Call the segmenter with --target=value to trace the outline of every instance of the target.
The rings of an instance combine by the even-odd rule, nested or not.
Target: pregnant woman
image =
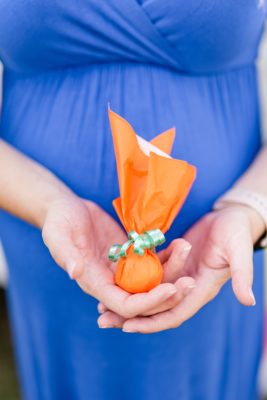
[[[4,65],[3,100],[0,134],[0,231],[9,267],[8,300],[19,374],[24,398],[28,400],[153,400],[157,399],[176,400],[252,400],[257,397],[256,380],[262,344],[263,306],[263,255],[260,250],[253,258],[253,247],[267,230],[267,151],[261,146],[255,61],[265,19],[265,8],[255,0],[189,0],[63,0],[0,0],[0,58]],[[117,221],[111,202],[118,194],[117,174],[107,112],[108,101],[114,110],[132,123],[137,133],[148,140],[161,131],[176,125],[177,133],[172,155],[198,166],[198,177],[185,206],[167,234],[167,248],[160,253],[165,269],[165,281],[149,293],[130,295],[114,285],[112,271],[106,257],[110,244],[124,242],[125,236]],[[253,268],[255,278],[252,292]]]

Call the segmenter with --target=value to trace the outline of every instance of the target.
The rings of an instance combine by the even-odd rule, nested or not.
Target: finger
[[[124,318],[115,313],[110,311],[106,311],[104,314],[99,317],[97,321],[99,328],[120,328],[122,327],[125,320]]]
[[[163,312],[174,307],[178,305],[188,293],[196,287],[196,284],[194,279],[190,277],[183,277],[178,279],[175,285],[177,289],[177,293],[172,296],[173,297],[168,298],[165,302],[143,314],[143,316],[148,316]]]
[[[195,289],[194,279],[190,278],[181,278],[176,285],[178,291],[161,305],[158,307],[152,309],[143,314],[143,316],[150,316],[170,309],[176,306],[194,287]],[[124,323],[126,319],[113,312],[108,310],[106,306],[102,303],[98,303],[98,311],[101,315],[98,320],[98,324],[100,328],[109,328],[118,327],[116,328],[122,327],[123,323]]]
[[[170,297],[174,295],[177,291],[175,285],[169,283],[165,283],[156,287],[147,293],[129,294],[113,284],[111,285],[106,285],[105,289],[99,293],[100,298],[101,302],[105,304],[108,309],[114,311],[120,315],[126,318],[131,318],[137,315],[140,315],[144,313],[148,310],[158,306],[166,301]]]
[[[233,290],[238,300],[244,305],[251,306],[256,304],[255,298],[252,290],[253,278],[253,245],[252,240],[249,233],[244,230],[237,241],[229,248],[228,253],[231,274],[232,280],[232,284]]]
[[[172,308],[174,305],[178,304],[181,300],[187,293],[189,291],[195,287],[195,280],[190,277],[181,277],[175,284],[178,292],[166,300],[163,304],[161,304],[157,307],[148,311],[143,315],[150,315],[167,310],[168,308]],[[161,260],[167,259],[165,258],[171,253],[171,249],[175,248],[174,255],[172,259],[174,260],[176,251],[179,251],[183,253],[189,254],[191,247],[189,243],[182,239],[174,240],[172,247],[165,250],[161,252]],[[98,308],[99,313],[103,314],[108,309],[103,303],[99,303]],[[178,265],[181,264],[181,260],[179,259]]]
[[[103,303],[99,302],[97,308],[99,313],[102,314],[107,311],[109,310],[107,308]]]
[[[223,271],[216,271],[218,280],[213,278],[214,272],[199,277],[196,283],[196,288],[189,293],[182,301],[181,303],[172,309],[149,317],[139,317],[127,320],[123,325],[123,331],[131,333],[131,332],[150,333],[161,331],[163,330],[176,328],[195,314],[207,303],[216,296],[220,289],[223,281],[227,280],[227,272]]]
[[[161,305],[148,311],[143,314],[145,316],[150,315],[167,310],[169,308],[171,308],[178,304],[187,293],[194,288],[195,288],[195,281],[193,278],[189,277],[181,277],[175,284],[177,291],[174,295],[169,298]],[[104,314],[108,309],[104,304],[100,302],[97,306],[98,311],[100,314]]]
[[[50,252],[51,255],[58,265],[62,267],[69,275],[71,279],[77,279],[81,276],[83,272],[85,267],[84,263],[84,259],[82,255],[80,250],[76,247],[71,238],[64,232],[60,232],[50,232],[48,237],[43,233],[43,239]]]
[[[129,318],[143,313],[149,309],[155,307],[166,300],[169,297],[176,293],[177,290],[174,284],[169,283],[165,283],[157,286],[157,287],[146,293],[131,294],[125,291],[118,286],[114,284],[114,275],[108,267],[97,260],[88,260],[82,276],[77,281],[82,290],[96,298],[110,310],[124,317]]]
[[[158,253],[158,255],[164,267],[164,282],[174,282],[179,276],[183,269],[188,256],[191,250],[192,246],[188,242],[183,239],[174,239],[171,243],[167,248]]]

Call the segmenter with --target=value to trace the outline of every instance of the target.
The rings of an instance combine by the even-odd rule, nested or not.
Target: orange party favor
[[[129,123],[124,119],[109,109],[109,118],[113,139],[117,168],[120,192],[120,197],[113,201],[113,205],[121,222],[128,234],[128,241],[123,244],[114,244],[109,250],[109,260],[118,261],[115,274],[115,281],[118,286],[131,293],[147,292],[162,282],[163,269],[154,249],[165,241],[164,233],[169,229],[175,217],[185,201],[196,174],[196,168],[184,161],[174,159],[169,156],[175,136],[175,128],[169,129],[153,139],[150,143],[137,136]]]

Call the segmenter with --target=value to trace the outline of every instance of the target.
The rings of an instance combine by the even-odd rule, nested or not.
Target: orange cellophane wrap
[[[195,167],[182,160],[177,160],[167,156],[170,153],[175,136],[175,128],[170,129],[155,138],[150,142],[167,155],[163,156],[150,151],[149,157],[144,153],[139,145],[137,137],[131,125],[124,119],[109,109],[109,117],[115,152],[120,192],[120,197],[113,201],[113,205],[122,224],[127,232],[134,230],[139,234],[149,230],[158,228],[164,233],[168,230],[184,202],[196,175]],[[163,275],[163,269],[157,256],[150,250],[146,250],[143,256],[134,253],[131,246],[127,252],[127,257],[121,257],[117,265],[115,275],[115,281],[118,286],[131,293],[145,292],[150,290],[161,282]]]

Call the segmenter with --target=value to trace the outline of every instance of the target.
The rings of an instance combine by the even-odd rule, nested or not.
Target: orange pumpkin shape
[[[109,109],[109,117],[115,153],[120,192],[120,197],[113,201],[113,205],[122,224],[128,233],[133,230],[140,234],[150,230],[160,229],[163,234],[169,229],[174,219],[185,201],[196,175],[196,168],[184,161],[174,159],[169,156],[175,136],[175,129],[173,128],[156,137],[149,143],[137,136],[129,123],[124,119]],[[157,256],[152,250],[146,249],[143,255],[135,254],[131,245],[127,252],[126,257],[121,257],[118,262],[115,274],[115,283],[130,293],[147,292],[162,282],[163,269]]]
[[[127,257],[121,257],[118,262],[116,269],[115,276],[115,283],[127,292],[132,293],[146,292],[153,288],[161,283],[163,275],[163,269],[159,259],[155,253],[148,249],[143,256],[138,255],[133,252],[133,247],[130,247],[127,253]]]

